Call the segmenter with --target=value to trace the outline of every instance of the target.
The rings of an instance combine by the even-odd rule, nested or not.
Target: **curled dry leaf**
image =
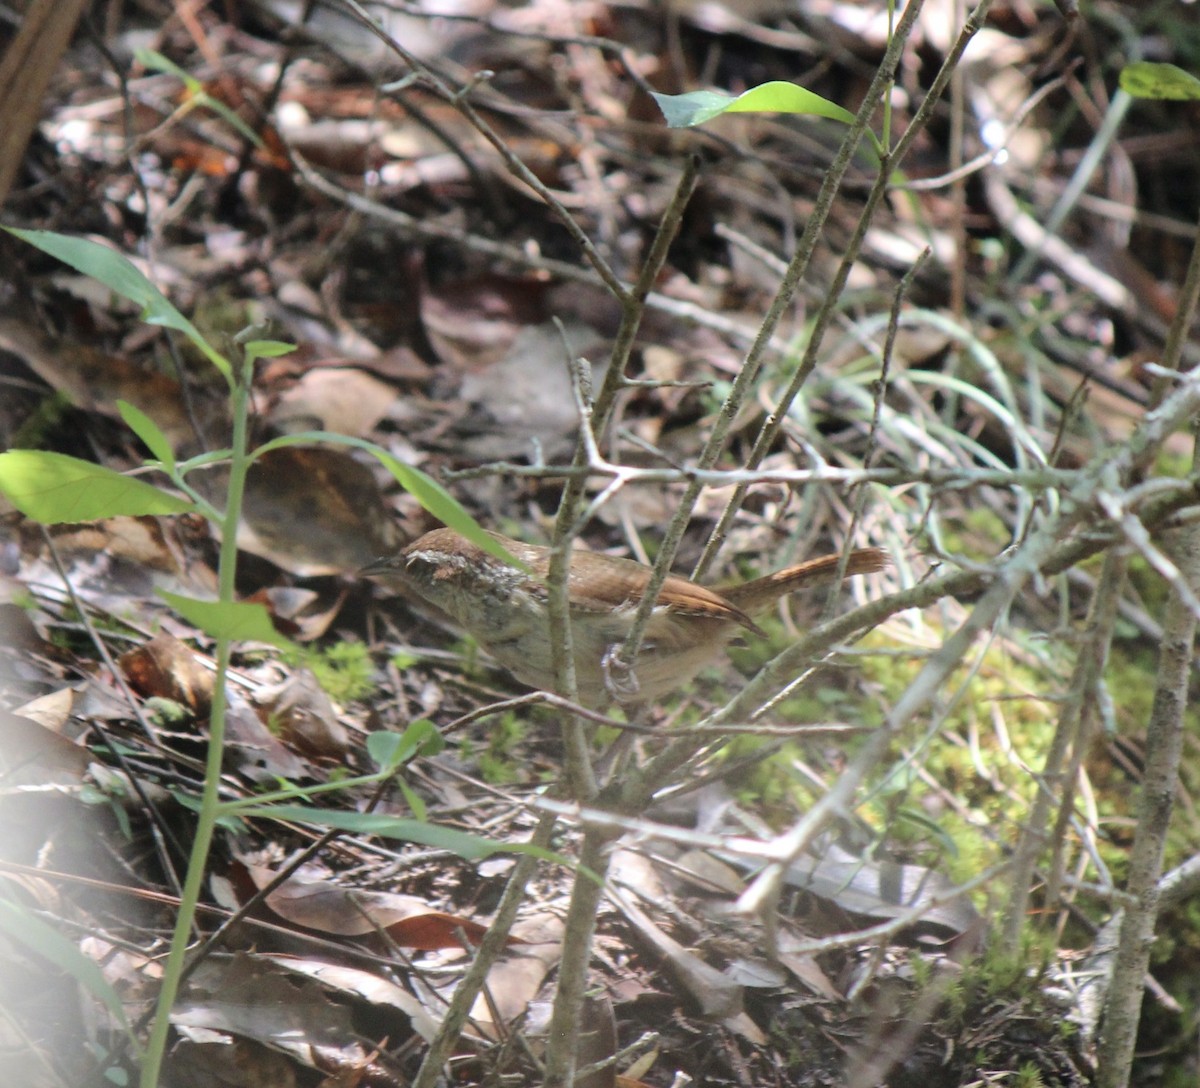
[[[256,711],[238,691],[230,689],[228,694],[226,762],[251,781],[275,784],[280,778],[292,781],[299,779],[314,779],[321,776],[309,764],[291,751],[267,728]]]
[[[290,586],[265,587],[245,598],[246,603],[258,603],[266,607],[277,630],[294,641],[309,642],[324,635],[339,611],[346,597],[345,590],[336,593],[329,603],[327,594],[322,594],[310,589]]]
[[[121,656],[118,663],[127,680],[136,692],[146,698],[166,698],[189,708],[197,718],[204,717],[209,711],[213,688],[213,672],[202,665],[193,650],[180,640],[166,633],[159,633],[155,637]]]
[[[502,1037],[506,1025],[524,1014],[539,994],[548,975],[561,962],[563,925],[560,916],[546,910],[526,916],[514,928],[513,933],[520,941],[515,947],[510,947],[488,972],[486,1000],[482,994],[471,1011],[471,1018],[480,1028],[493,1037]]]
[[[217,1032],[232,1038],[253,1040],[290,1057],[304,1066],[347,1078],[344,1083],[399,1084],[394,1072],[375,1049],[362,1043],[349,1008],[317,980],[289,969],[286,961],[245,954],[211,956],[204,960],[189,979],[171,1013],[172,1025],[194,1038],[216,1041],[203,1032]],[[397,1031],[389,1037],[393,1046],[403,1041],[403,1031]],[[237,1083],[263,1083],[241,1080]]]
[[[190,520],[149,516],[120,516],[91,522],[72,523],[51,527],[49,531],[60,557],[78,558],[82,563],[92,556],[97,558],[96,571],[82,584],[84,588],[93,587],[112,594],[150,595],[156,587],[193,595],[216,595],[217,577],[203,558]]]
[[[282,740],[308,756],[344,759],[351,746],[349,733],[339,721],[332,701],[321,687],[314,674],[309,669],[297,668],[282,684],[259,693],[258,702],[268,713]]]
[[[53,340],[31,323],[7,317],[0,319],[0,347],[16,355],[52,388],[64,394],[75,407],[119,419],[117,400],[125,400],[151,417],[175,447],[194,441],[194,432],[183,406],[178,383],[164,375],[135,366],[129,360],[69,341]],[[209,414],[219,418],[215,406]]]

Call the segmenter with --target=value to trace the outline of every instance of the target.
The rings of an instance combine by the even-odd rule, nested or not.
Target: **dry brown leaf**
[[[211,702],[213,687],[213,672],[202,665],[194,651],[184,643],[170,634],[161,632],[153,638],[118,658],[118,663],[131,686],[143,697],[166,698],[189,708],[198,719],[207,715]]]
[[[842,910],[877,920],[889,920],[911,913],[928,904],[913,926],[934,928],[954,937],[978,931],[980,917],[967,895],[953,896],[954,885],[943,873],[920,865],[860,858],[831,843],[819,858],[806,854],[789,864],[785,876],[786,886],[802,888],[814,895],[831,900]]]
[[[566,326],[566,341],[558,326],[548,323],[521,328],[504,357],[483,370],[473,370],[464,376],[458,395],[472,407],[468,415],[456,425],[459,453],[484,460],[529,455],[536,441],[548,460],[572,448],[578,418],[569,369],[570,359],[594,354],[599,341],[591,329],[575,324]],[[593,366],[593,379],[600,380],[601,367]]]
[[[610,893],[609,898],[621,911],[637,935],[663,958],[663,969],[679,987],[691,1006],[699,1010],[702,1015],[724,1020],[736,1017],[742,1012],[743,987],[734,982],[723,972],[705,962],[669,936],[627,897]]]
[[[381,1064],[373,1051],[358,1041],[359,1037],[347,1006],[332,999],[328,989],[316,981],[284,967],[284,961],[244,954],[208,957],[193,973],[172,1010],[171,1020],[176,1029],[208,1041],[216,1041],[204,1031],[253,1040],[288,1056],[303,1065],[327,1073],[369,1070],[372,1085],[398,1084],[388,1062]],[[392,1044],[402,1041],[392,1036]]]
[[[288,970],[311,977],[330,988],[377,1005],[387,1005],[399,1010],[409,1017],[413,1027],[426,1041],[430,1041],[436,1033],[439,1021],[427,1011],[416,997],[393,983],[369,972],[339,964],[330,964],[320,960],[268,955],[267,959],[285,966]]]
[[[91,522],[75,523],[51,527],[49,531],[60,556],[98,557],[97,571],[88,581],[110,593],[143,594],[158,587],[193,595],[214,595],[217,587],[216,573],[196,555],[197,549],[193,542],[194,521],[190,519],[122,516]]]
[[[171,1049],[165,1064],[164,1082],[175,1088],[297,1088],[297,1068],[289,1058],[254,1040],[241,1039],[206,1029],[181,1028],[179,1043]]]
[[[287,637],[295,641],[308,642],[323,636],[338,614],[348,594],[344,589],[336,593],[330,604],[325,605],[323,595],[313,590],[291,586],[272,586],[264,588],[245,598],[246,603],[258,603],[266,607],[276,628]]]
[[[239,530],[239,546],[301,577],[354,572],[375,558],[394,549],[398,541],[392,516],[370,471],[341,450],[289,447],[272,451],[256,461],[247,482],[243,520]],[[223,483],[211,478],[205,486],[206,492],[219,490]]]
[[[507,354],[522,331],[544,321],[543,298],[547,286],[532,280],[516,280],[494,276],[482,277],[434,286],[426,286],[421,295],[421,315],[425,330],[439,357],[456,368],[468,372],[480,372],[497,363]]]
[[[296,925],[341,936],[362,936],[385,930],[393,941],[405,947],[424,951],[462,947],[464,940],[477,944],[486,928],[468,919],[432,909],[418,897],[346,887],[324,879],[304,880],[293,877],[267,897],[267,903],[275,913]],[[275,875],[271,870],[258,866],[246,865],[255,886],[264,887]]]
[[[320,777],[312,766],[288,749],[263,723],[253,707],[233,688],[228,693],[226,759],[232,767],[252,781],[273,783],[282,778],[292,781],[303,778],[314,779]]]
[[[316,429],[357,437],[367,437],[386,414],[391,402],[398,395],[395,388],[363,370],[344,367],[314,367],[278,396],[268,416],[269,424],[283,434]]]
[[[15,709],[17,713],[56,733],[66,734],[76,702],[76,692],[70,688],[61,688],[28,702]]]
[[[0,790],[7,792],[18,788],[68,785],[81,786],[89,759],[87,751],[56,732],[28,718],[0,710]]]
[[[338,720],[332,701],[320,685],[311,670],[298,667],[278,686],[260,691],[257,701],[269,714],[283,741],[308,756],[344,759],[351,746],[349,733]]]
[[[511,949],[489,970],[487,978],[487,999],[482,995],[477,999],[471,1013],[472,1020],[482,1029],[495,1036],[500,1036],[503,1026],[523,1014],[541,990],[549,972],[562,960],[561,937],[564,924],[559,916],[546,910],[522,919],[514,928],[513,935],[526,943]]]
[[[176,448],[194,442],[195,434],[183,408],[178,383],[164,375],[144,370],[122,357],[109,355],[92,348],[66,341],[55,341],[33,325],[15,318],[0,318],[0,347],[17,355],[52,388],[65,394],[76,407],[119,419],[117,400],[125,400],[149,415]],[[215,405],[207,414],[212,421],[222,417]]]

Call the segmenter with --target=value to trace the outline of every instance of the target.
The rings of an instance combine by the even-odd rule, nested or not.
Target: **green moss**
[[[1014,637],[978,647],[948,679],[924,734],[918,721],[905,731],[892,750],[890,763],[863,792],[857,814],[906,859],[940,868],[955,880],[965,880],[1003,859],[1017,840],[1037,790],[1036,775],[1052,742],[1062,706],[1059,699],[1074,667],[1074,648],[1066,637],[1051,641]],[[869,727],[878,725],[925,665],[924,653],[897,651],[895,633],[877,632],[862,642],[847,671],[822,670],[808,686],[774,710],[771,720],[804,723],[839,721]],[[770,748],[762,762],[740,770],[734,785],[740,799],[759,806],[777,824],[815,801],[813,786],[796,772],[797,761],[813,762],[812,745],[740,736],[722,752],[729,764]],[[764,647],[760,642],[733,652],[740,666],[752,668],[777,648],[775,630]],[[1132,670],[1126,683],[1149,701],[1147,677]],[[836,741],[851,760],[865,733]],[[1109,847],[1105,860],[1119,866],[1124,850]],[[986,891],[975,897],[984,906]],[[935,645],[936,631],[926,640]]]
[[[625,732],[615,727],[605,726],[598,726],[593,739],[593,746],[598,750],[603,751],[613,744]],[[618,721],[629,721],[623,709],[617,705],[607,709],[606,713],[608,717]],[[683,726],[698,719],[699,715],[694,709],[690,714],[686,714],[677,724]]]
[[[210,344],[218,344],[225,340],[233,341],[248,328],[264,325],[266,313],[262,303],[255,299],[248,299],[230,285],[217,285],[199,294],[191,317],[194,324],[201,330]],[[211,372],[212,378],[218,377],[214,369],[206,366],[203,373]],[[199,357],[198,351],[188,344],[185,349]]]
[[[1173,448],[1169,443],[1160,447],[1155,458],[1153,476],[1180,479],[1185,479],[1192,474],[1193,466],[1193,456],[1191,452],[1180,448]]]
[[[1013,1084],[1015,1088],[1044,1088],[1045,1082],[1042,1077],[1041,1073],[1033,1062],[1026,1062],[1018,1068]]]
[[[326,693],[336,702],[343,703],[366,697],[377,690],[373,675],[373,666],[368,648],[360,642],[342,641],[323,648],[304,648],[296,662],[302,664],[311,670]]]
[[[154,723],[161,728],[171,730],[180,730],[195,718],[193,711],[188,707],[171,699],[163,697],[152,697],[145,700],[144,710]]]
[[[1006,955],[993,947],[965,966],[961,976],[947,993],[945,1020],[951,1031],[960,1026],[970,1027],[980,1010],[996,1002],[1011,1004],[1025,1002],[1043,1006],[1047,1001],[1042,985],[1046,965],[1056,957],[1052,940],[1044,940],[1031,933],[1025,933],[1017,955]]]
[[[943,525],[941,545],[949,554],[960,554],[969,559],[980,561],[989,560],[1010,543],[1012,538],[1011,530],[999,513],[982,505],[963,510],[956,526]]]
[[[478,755],[478,764],[481,776],[485,782],[494,785],[506,785],[525,778],[524,766],[517,751],[528,733],[528,721],[511,711],[489,721],[487,748]]]
[[[9,448],[16,449],[40,449],[54,445],[51,441],[53,434],[72,407],[70,400],[64,392],[54,392],[44,397],[33,412],[25,419],[11,437]]]
[[[1078,644],[1069,630],[1057,630],[1052,639],[1028,634],[1014,624],[989,643],[979,641],[941,687],[931,709],[908,725],[890,751],[890,762],[861,792],[857,815],[906,860],[937,867],[960,882],[1003,860],[1018,841],[1038,789],[1038,778],[1061,718],[1064,696],[1074,669]],[[927,653],[899,648],[895,629],[876,632],[862,641],[846,670],[822,669],[804,687],[770,712],[772,723],[842,722],[869,728],[880,724],[925,665]],[[738,770],[731,783],[739,799],[779,827],[813,804],[819,792],[796,767],[801,762],[821,768],[820,751],[836,745],[850,761],[866,734],[851,735],[832,741],[739,736],[723,749],[719,758]],[[1092,795],[1101,818],[1100,855],[1115,877],[1124,872],[1137,795],[1126,772],[1103,755],[1103,738],[1096,738],[1087,768]],[[1142,735],[1152,707],[1157,654],[1142,638],[1114,645],[1105,676],[1120,733],[1134,737]],[[790,637],[774,616],[762,621],[768,636],[730,649],[737,669],[749,675],[789,643]],[[1167,866],[1195,853],[1200,837],[1200,821],[1187,812],[1172,825]],[[964,520],[985,554],[1006,541],[994,516],[987,510],[973,512]],[[1200,747],[1191,746],[1180,775],[1186,797],[1200,792]],[[935,647],[941,642],[936,613],[926,613],[921,645]],[[1200,735],[1200,707],[1187,709],[1188,736]],[[1162,580],[1146,577],[1145,594]],[[985,907],[987,891],[978,892],[975,901]],[[834,779],[837,766],[821,772]],[[1200,919],[1188,932],[1200,932]]]

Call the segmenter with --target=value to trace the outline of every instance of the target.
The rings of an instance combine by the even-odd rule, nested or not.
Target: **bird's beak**
[[[368,577],[391,573],[396,570],[395,556],[385,556],[377,559],[360,569],[357,573],[357,577]]]

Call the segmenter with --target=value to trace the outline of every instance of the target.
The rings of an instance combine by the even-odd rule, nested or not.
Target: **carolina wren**
[[[741,629],[762,633],[750,617],[793,590],[835,578],[840,555],[824,555],[739,585],[711,589],[679,576],[668,576],[659,593],[634,670],[637,692],[618,691],[609,675],[609,659],[624,641],[651,575],[650,568],[633,560],[575,550],[570,563],[568,594],[578,693],[583,703],[597,706],[612,698],[627,702],[650,701],[683,687],[702,667],[716,659],[725,644]],[[489,534],[529,568],[530,574],[502,562],[452,529],[440,528],[427,533],[394,555],[377,560],[360,573],[412,591],[450,616],[521,682],[538,689],[553,690],[555,679],[547,613],[548,548]],[[875,547],[850,552],[846,575],[877,572],[888,565],[888,553]]]

